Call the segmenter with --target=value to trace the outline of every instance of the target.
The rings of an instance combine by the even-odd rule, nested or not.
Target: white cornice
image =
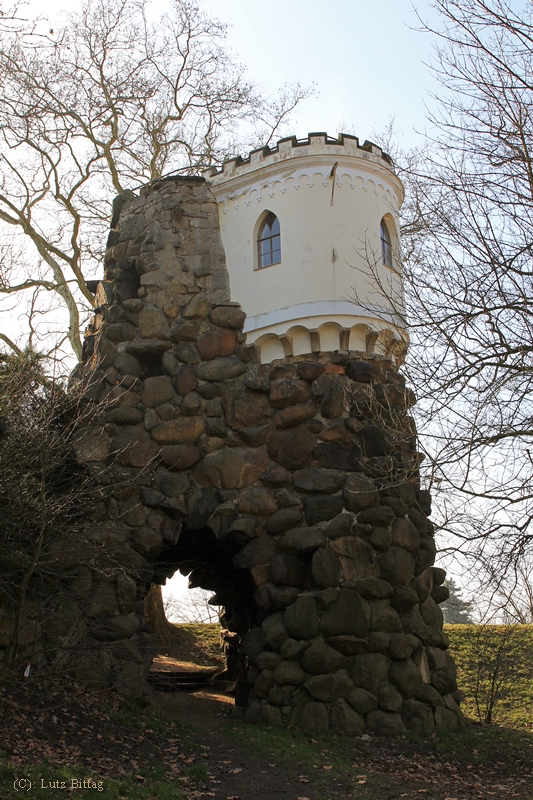
[[[367,320],[378,319],[399,328],[403,327],[399,318],[388,310],[380,307],[367,308],[342,300],[320,300],[278,309],[247,318],[243,329],[247,334],[282,323],[288,322],[305,321],[307,327],[314,318],[326,317],[332,320],[339,317],[346,317],[346,327],[351,327],[362,318]]]

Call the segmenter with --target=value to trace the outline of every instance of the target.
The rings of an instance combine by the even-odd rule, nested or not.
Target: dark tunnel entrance
[[[188,577],[188,589],[202,588],[209,593],[209,604],[218,614],[220,629],[220,648],[221,666],[210,678],[214,685],[235,695],[235,705],[246,706],[251,685],[247,683],[245,655],[242,651],[242,640],[256,621],[258,608],[254,600],[255,587],[249,570],[239,569],[233,565],[233,559],[243,545],[232,538],[219,539],[209,527],[195,528],[185,526],[176,531],[176,543],[165,548],[154,563],[155,573],[152,589],[145,603],[145,612],[149,629],[155,640],[160,652],[154,663],[153,672],[157,672],[157,664],[161,662],[161,657],[170,655],[176,661],[187,661],[191,656],[192,639],[198,635],[198,625],[173,624],[166,617],[159,589],[177,572]],[[165,682],[155,681],[156,688],[164,688]],[[182,686],[176,681],[176,688],[187,688],[185,679]],[[172,682],[167,682],[168,690],[172,690]]]

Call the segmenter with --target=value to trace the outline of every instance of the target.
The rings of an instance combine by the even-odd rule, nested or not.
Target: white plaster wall
[[[225,248],[232,298],[240,303],[247,314],[248,341],[255,341],[269,330],[279,335],[298,325],[313,329],[326,320],[346,329],[358,322],[381,320],[394,327],[399,324],[393,308],[402,299],[399,273],[381,264],[380,221],[386,214],[395,228],[403,195],[402,184],[380,157],[363,152],[353,144],[332,146],[325,143],[324,137],[311,137],[309,147],[294,147],[286,142],[280,143],[279,152],[262,157],[255,152],[250,160],[209,179],[219,204],[222,240]],[[281,230],[281,263],[257,270],[257,238],[258,220],[269,210],[279,218]],[[301,333],[296,336],[298,351],[303,350],[305,338]],[[333,343],[335,337],[332,329],[329,334],[324,329],[324,339]],[[336,160],[338,164],[334,178],[329,176]],[[383,296],[383,290],[393,298],[392,303]],[[395,238],[392,246],[398,252],[398,242]]]

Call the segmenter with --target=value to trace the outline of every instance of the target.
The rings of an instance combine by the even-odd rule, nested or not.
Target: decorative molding
[[[247,317],[244,328],[245,333],[251,333],[280,323],[324,317],[344,317],[348,316],[354,319],[355,325],[355,318],[373,319],[377,318],[396,327],[402,327],[401,321],[387,309],[376,306],[367,308],[342,300],[321,300],[294,305],[289,307],[276,309],[256,316]],[[345,323],[342,327],[347,327]]]
[[[330,185],[331,164],[311,165],[294,170],[288,175],[262,179],[217,197],[218,203],[223,205],[223,213],[226,214],[230,204],[236,211],[240,206],[242,200],[247,207],[252,203],[254,193],[256,202],[261,202],[266,189],[270,199],[279,188],[280,194],[286,194],[288,181],[294,181],[292,188],[297,191],[304,184],[311,189],[315,184],[315,176],[319,176],[319,181],[324,188]],[[347,177],[352,191],[359,186],[366,192],[370,189],[376,197],[381,193],[386,200],[397,208],[399,204],[398,194],[393,190],[377,175],[365,170],[339,165],[336,172],[336,185],[341,188],[343,184],[342,178]],[[283,162],[279,167],[284,167]]]

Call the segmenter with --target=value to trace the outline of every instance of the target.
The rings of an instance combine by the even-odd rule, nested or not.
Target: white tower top
[[[280,140],[273,150],[267,147],[251,152],[248,159],[235,158],[224,163],[222,171],[211,170],[205,175],[219,204],[221,232],[229,272],[232,298],[240,303],[247,314],[246,330],[249,342],[260,347],[263,363],[289,355],[339,350],[387,353],[399,362],[408,339],[402,324],[402,288],[398,233],[398,216],[403,198],[403,186],[393,170],[391,159],[372,143],[359,144],[358,138],[342,134],[335,140],[322,133],[312,133],[302,141],[293,137]]]

